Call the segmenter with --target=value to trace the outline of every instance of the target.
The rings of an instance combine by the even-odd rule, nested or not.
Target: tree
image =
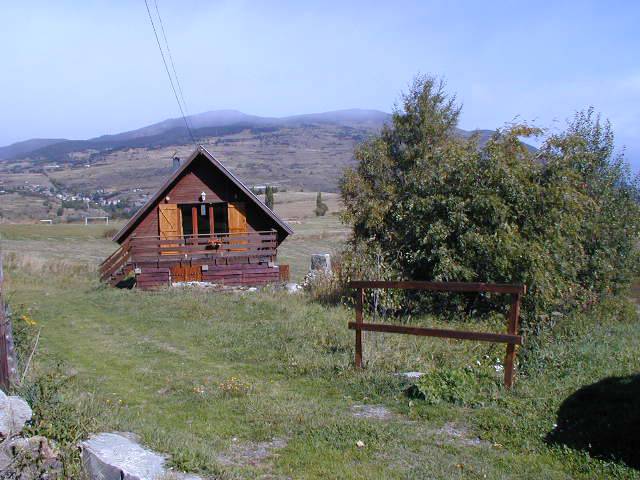
[[[314,211],[316,216],[323,216],[327,213],[328,209],[328,207],[322,200],[321,192],[317,192],[316,203],[316,207]]]
[[[275,201],[274,198],[274,191],[273,187],[269,186],[266,186],[265,191],[265,205],[268,207],[273,210]]]
[[[546,321],[545,314],[590,305],[606,293],[627,287],[638,266],[637,242],[640,226],[639,191],[621,157],[613,155],[613,134],[609,125],[590,110],[578,114],[563,133],[546,137],[539,152],[524,146],[520,138],[545,135],[542,130],[524,124],[510,125],[494,134],[483,146],[477,137],[465,139],[455,133],[460,110],[453,97],[446,95],[443,82],[431,77],[418,77],[402,100],[402,106],[394,112],[391,124],[356,150],[357,167],[346,170],[340,186],[345,209],[343,219],[353,227],[343,266],[352,278],[365,278],[524,283],[530,288],[523,305],[525,327],[533,331]],[[486,296],[419,296],[397,292],[385,300],[394,308],[420,309],[426,306],[474,313],[498,306],[499,300]]]

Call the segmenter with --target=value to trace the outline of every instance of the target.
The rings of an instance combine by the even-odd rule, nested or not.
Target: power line
[[[161,28],[160,28],[164,41],[167,52],[174,76],[178,89],[182,103],[182,104],[187,115],[187,118],[191,128],[193,128],[189,110],[184,95],[175,66],[167,37],[165,31],[158,5],[158,1],[154,0],[154,4],[157,15],[159,22]]]
[[[193,143],[193,144],[197,146],[195,139],[186,117],[176,89],[167,63],[165,57],[157,32],[148,3],[148,0],[144,0],[145,4],[151,24],[158,47],[160,51],[163,63],[167,74],[169,78],[170,84],[177,102],[183,119],[189,135]]]

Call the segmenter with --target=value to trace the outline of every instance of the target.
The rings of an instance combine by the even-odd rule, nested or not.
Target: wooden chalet
[[[112,239],[121,246],[100,265],[101,279],[115,286],[126,279],[131,282],[134,274],[137,288],[147,289],[182,281],[200,281],[232,285],[256,285],[279,281],[282,273],[276,264],[277,248],[292,231],[290,227],[259,199],[203,147],[199,146],[188,159],[181,163],[160,189],[129,221]]]

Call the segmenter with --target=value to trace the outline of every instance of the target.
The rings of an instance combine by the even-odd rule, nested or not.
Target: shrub
[[[103,234],[104,238],[111,239],[117,234],[118,230],[115,228],[109,228],[105,230],[104,230]]]
[[[65,395],[69,387],[70,377],[65,374],[62,365],[52,368],[29,376],[27,381],[18,388],[16,393],[22,396],[29,404],[33,411],[33,416],[24,429],[24,435],[29,436],[42,435],[55,442],[60,451],[60,458],[65,478],[80,478],[81,472],[81,463],[77,444],[97,428],[98,406],[89,402],[78,404]]]
[[[403,99],[402,108],[394,112],[391,124],[355,151],[357,167],[347,170],[341,181],[341,193],[345,208],[343,219],[354,228],[345,258],[346,277],[448,281],[473,281],[526,284],[529,290],[523,301],[524,328],[536,332],[542,315],[589,306],[606,294],[626,289],[638,268],[637,240],[640,227],[639,191],[636,181],[631,179],[623,158],[614,154],[612,128],[590,109],[577,115],[564,132],[546,137],[538,152],[522,143],[520,138],[545,135],[541,129],[522,124],[509,126],[496,132],[484,145],[477,136],[466,139],[455,133],[460,109],[445,92],[443,83],[428,77],[418,77]],[[427,308],[460,313],[476,313],[504,307],[504,296],[422,294],[393,292],[394,297],[384,297],[389,307],[418,310]]]
[[[99,407],[95,402],[78,402],[71,400],[72,380],[61,363],[48,367],[43,367],[36,361],[32,361],[25,373],[26,363],[36,347],[37,332],[40,327],[31,315],[31,311],[19,304],[12,315],[12,321],[15,346],[19,363],[19,375],[26,375],[23,381],[14,385],[12,393],[19,395],[25,399],[32,409],[33,414],[31,419],[25,426],[23,433],[26,437],[43,436],[53,441],[59,450],[64,478],[84,478],[77,444],[95,430],[98,423]]]
[[[265,190],[265,205],[271,209],[272,210],[273,210],[275,202],[274,197],[274,188],[270,186],[267,186]]]
[[[475,372],[469,367],[463,368],[451,368],[434,370],[423,375],[420,379],[405,390],[406,396],[423,400],[432,405],[443,403],[471,406],[478,406],[491,397],[489,393],[491,389],[497,389],[499,384],[498,377],[483,371]]]
[[[323,216],[327,213],[328,209],[328,207],[322,200],[321,192],[317,192],[316,203],[316,207],[314,211],[315,215],[318,216]]]

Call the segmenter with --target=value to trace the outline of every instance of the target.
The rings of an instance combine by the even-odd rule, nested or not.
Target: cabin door
[[[229,240],[229,244],[235,245],[236,244],[247,244],[247,237],[241,234],[245,234],[248,232],[248,228],[246,216],[246,207],[244,202],[228,202],[228,218]],[[237,249],[233,248],[232,251],[245,251],[247,248],[239,248]]]
[[[160,240],[179,240],[182,236],[182,224],[180,210],[177,204],[159,204],[159,230]],[[178,253],[177,251],[162,251],[161,254],[166,255],[174,255]],[[174,244],[168,243],[162,243],[162,247],[178,246],[178,243]]]

